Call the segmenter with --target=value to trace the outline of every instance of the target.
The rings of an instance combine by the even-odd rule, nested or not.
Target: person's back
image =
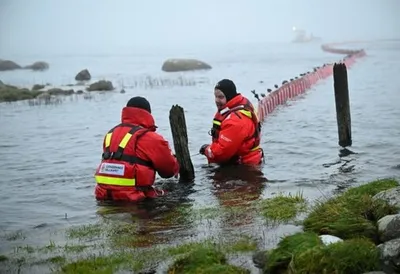
[[[96,171],[95,176],[96,181],[95,196],[97,200],[121,200],[137,202],[142,200],[148,197],[151,198],[157,197],[159,193],[153,186],[155,179],[156,171],[162,178],[169,178],[178,174],[179,170],[179,165],[177,160],[172,153],[168,143],[162,136],[155,132],[156,128],[151,112],[150,105],[147,100],[141,97],[134,97],[128,102],[127,106],[123,108],[121,118],[121,123],[109,131],[104,138],[102,160]]]
[[[240,94],[236,92],[236,87],[232,81],[224,79],[217,84],[214,91],[218,110],[214,118],[213,127],[211,131],[212,141],[212,145],[203,145],[199,152],[207,157],[209,163],[228,164],[241,164],[256,165],[261,164],[263,156],[262,150],[260,147],[260,125],[253,106],[249,100]]]

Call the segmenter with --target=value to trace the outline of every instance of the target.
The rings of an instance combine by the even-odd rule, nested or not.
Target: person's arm
[[[247,135],[247,131],[246,124],[241,121],[245,117],[233,117],[234,113],[232,113],[230,117],[226,118],[221,124],[221,128],[219,134],[218,139],[205,149],[204,154],[207,158],[210,163],[221,163],[229,160],[236,155]]]
[[[152,163],[154,168],[157,172],[162,178],[170,178],[178,174],[180,168],[178,162],[176,158],[173,154],[167,141],[160,135],[154,132],[148,132],[140,138],[140,142],[142,142],[141,147],[140,147],[143,152],[149,159]]]

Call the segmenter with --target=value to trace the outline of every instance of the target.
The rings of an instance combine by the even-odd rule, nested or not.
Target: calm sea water
[[[263,92],[277,84],[324,63],[339,60],[341,56],[322,52],[318,44],[295,45],[291,44],[267,44],[263,45],[230,45],[224,48],[197,49],[163,52],[142,52],[88,56],[14,56],[14,60],[23,65],[41,59],[50,63],[50,70],[43,72],[17,71],[0,73],[0,81],[25,87],[38,83],[49,83],[58,86],[74,83],[74,76],[81,69],[88,68],[94,80],[103,79],[111,80],[119,91],[123,87],[127,93],[112,92],[94,95],[92,99],[86,100],[81,96],[68,97],[59,105],[30,106],[25,102],[0,105],[0,162],[0,229],[4,234],[19,230],[30,236],[24,242],[38,245],[48,242],[50,233],[74,225],[94,222],[100,218],[101,206],[97,205],[93,196],[94,184],[93,173],[100,158],[102,139],[107,130],[119,122],[121,109],[132,96],[140,95],[148,98],[152,105],[153,113],[160,132],[172,143],[168,117],[172,104],[178,104],[185,108],[191,153],[196,154],[199,147],[210,139],[208,133],[215,110],[213,99],[213,86],[221,78],[230,78],[235,81],[239,90],[255,102],[249,90]],[[348,71],[351,106],[353,145],[351,150],[357,153],[347,158],[349,162],[323,167],[338,160],[337,131],[332,79],[321,82],[305,94],[276,110],[264,123],[262,145],[266,155],[266,162],[259,174],[242,175],[242,180],[258,186],[253,187],[243,184],[262,198],[280,191],[293,192],[301,190],[307,198],[314,199],[352,185],[383,177],[400,177],[400,79],[400,42],[373,42],[349,46],[365,48],[368,56],[360,60]],[[224,204],[218,191],[235,184],[228,180],[236,176],[208,168],[203,157],[193,156],[196,172],[195,186],[187,193],[180,193],[174,203],[184,198],[196,207]],[[168,74],[160,70],[162,62],[168,57],[195,57],[210,63],[213,67],[211,71]],[[191,81],[196,85],[144,86],[147,77],[177,83],[180,76],[186,84]],[[0,252],[5,254],[21,242],[0,238]],[[206,236],[227,229],[225,225],[217,224],[212,229],[196,231]],[[274,231],[266,229],[266,233],[284,233],[294,228],[287,226]],[[180,186],[174,186],[178,194]]]

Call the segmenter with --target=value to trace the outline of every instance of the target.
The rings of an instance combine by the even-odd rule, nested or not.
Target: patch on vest
[[[125,172],[125,166],[122,164],[116,164],[106,163],[102,163],[100,167],[99,173],[104,174],[112,175],[123,176]]]

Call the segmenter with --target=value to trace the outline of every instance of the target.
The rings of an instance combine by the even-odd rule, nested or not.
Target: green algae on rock
[[[264,273],[287,273],[291,274],[302,273],[362,273],[379,269],[379,254],[374,243],[365,238],[353,239],[327,245],[323,244],[321,240],[317,234],[312,232],[302,232],[283,238],[276,249],[267,252],[266,256],[268,257],[266,265],[264,268]]]
[[[261,211],[263,216],[268,220],[279,222],[286,222],[291,220],[295,218],[299,213],[304,212],[307,208],[307,202],[301,193],[298,193],[294,195],[289,194],[287,195],[279,194],[276,196],[271,198],[265,199],[260,202]]]
[[[23,88],[19,88],[14,86],[8,85],[1,85],[0,83],[0,102],[12,102],[22,100],[33,99],[37,97],[39,95],[43,93],[43,91],[39,91],[35,90],[31,91],[29,89]]]
[[[343,193],[324,202],[317,203],[303,223],[305,232],[299,233],[283,238],[275,249],[265,252],[266,262],[263,269],[265,273],[361,273],[379,269],[379,253],[374,243],[379,243],[379,235],[376,222],[385,215],[396,213],[398,209],[385,201],[372,199],[373,196],[382,191],[399,186],[397,181],[389,179],[375,181],[349,189]],[[319,236],[323,234],[332,235],[344,239],[344,241],[326,245],[322,241]]]
[[[250,273],[250,271],[239,267],[227,264],[225,254],[215,248],[205,246],[201,246],[177,258],[173,264],[170,267],[168,271],[169,274],[178,274],[183,273],[187,274],[214,273],[230,273],[245,274]]]
[[[61,266],[61,272],[70,274],[75,273],[89,273],[87,274],[94,273],[115,273],[116,271],[121,269],[121,266],[128,264],[129,260],[126,254],[112,254],[114,255],[89,256],[89,257],[65,264]]]
[[[255,240],[248,236],[240,235],[233,239],[222,239],[219,237],[214,239],[210,238],[202,241],[189,242],[175,246],[169,247],[166,250],[167,253],[172,256],[179,255],[191,252],[194,250],[208,248],[214,248],[218,247],[218,249],[225,253],[232,253],[254,251],[257,247]]]
[[[379,236],[377,226],[377,220],[386,215],[397,213],[398,209],[382,200],[377,200],[371,199],[374,195],[382,191],[398,186],[398,182],[389,178],[384,180],[377,180],[361,186],[352,188],[338,196],[321,203],[318,203],[303,223],[305,231],[312,231],[319,234],[329,234],[344,239],[349,239],[359,237],[366,237],[377,243],[379,242]]]
[[[296,256],[294,256],[288,268],[288,274],[305,273],[362,273],[379,269],[379,253],[374,243],[367,239],[352,239],[327,245],[320,245],[300,253]]]
[[[267,260],[264,270],[265,273],[278,273],[286,271],[287,268],[291,261],[293,257],[312,248],[323,245],[321,240],[316,233],[310,232],[301,232],[286,237],[281,240],[278,244],[277,248],[266,252]]]

